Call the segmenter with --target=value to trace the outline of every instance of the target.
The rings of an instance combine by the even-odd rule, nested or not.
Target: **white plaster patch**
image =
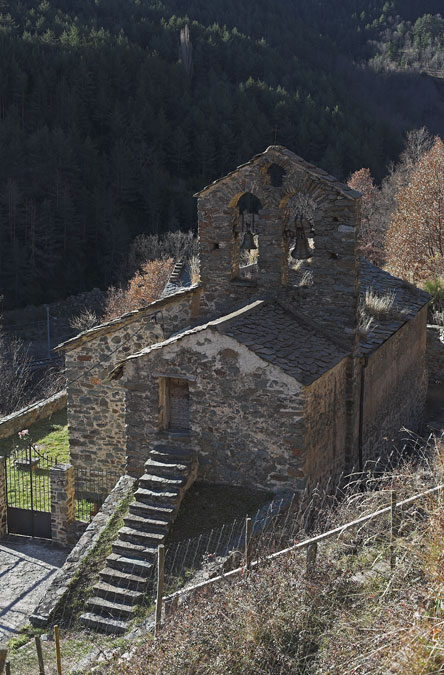
[[[190,349],[199,354],[201,359],[214,359],[218,361],[220,356],[220,352],[228,347],[239,354],[238,365],[241,375],[248,375],[254,373],[258,373],[262,371],[267,372],[269,378],[272,378],[282,386],[293,392],[299,393],[304,387],[292,377],[273,364],[266,363],[246,347],[237,342],[235,339],[220,333],[207,327],[207,334],[208,338],[203,345],[201,340],[196,341],[193,334],[184,337],[179,341],[164,345],[162,349],[162,358],[166,360],[174,359],[178,352],[182,349]]]

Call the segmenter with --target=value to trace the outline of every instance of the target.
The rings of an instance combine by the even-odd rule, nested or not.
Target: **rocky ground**
[[[68,550],[57,547],[47,540],[37,539],[14,535],[10,535],[0,541],[0,644],[16,636],[22,626],[28,622],[28,618],[46,591],[56,570],[62,566],[68,553]]]

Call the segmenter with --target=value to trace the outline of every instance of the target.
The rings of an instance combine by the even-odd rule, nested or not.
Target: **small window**
[[[273,162],[267,170],[267,174],[269,175],[270,179],[270,185],[274,187],[282,187],[283,183],[283,179],[286,174],[286,172],[282,167]]]

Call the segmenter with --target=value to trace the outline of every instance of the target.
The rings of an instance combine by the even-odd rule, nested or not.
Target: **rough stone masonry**
[[[419,427],[426,390],[425,338],[428,295],[359,258],[360,195],[282,146],[273,146],[197,194],[200,259],[200,283],[178,291],[146,307],[84,333],[61,346],[66,352],[70,454],[74,466],[115,469],[138,477],[150,452],[164,443],[196,449],[201,480],[279,490],[301,490],[320,481],[326,482],[348,468],[362,466],[366,459],[398,440],[402,426]],[[392,293],[394,305],[388,314],[377,319],[368,333],[361,334],[357,313],[370,287],[380,295]],[[242,255],[253,240],[257,261],[245,271]],[[301,283],[294,272],[303,264],[311,283]]]

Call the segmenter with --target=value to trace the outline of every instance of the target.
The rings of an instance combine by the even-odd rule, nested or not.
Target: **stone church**
[[[197,461],[198,480],[270,490],[299,490],[363,463],[392,445],[402,427],[419,428],[427,387],[425,361],[428,294],[359,259],[357,240],[360,223],[360,194],[281,146],[272,146],[197,194],[200,259],[200,282],[171,287],[163,299],[82,333],[58,347],[65,352],[71,463],[77,467],[103,469],[141,476],[148,456],[159,447],[192,448]],[[363,327],[362,315],[368,296],[388,299],[388,308]]]

